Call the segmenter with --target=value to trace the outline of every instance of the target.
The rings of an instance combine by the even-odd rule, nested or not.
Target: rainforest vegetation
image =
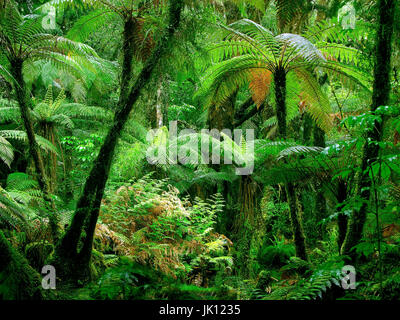
[[[317,300],[400,300],[400,4],[395,0],[0,0],[0,300]]]

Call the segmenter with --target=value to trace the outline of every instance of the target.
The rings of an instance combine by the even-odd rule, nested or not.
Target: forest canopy
[[[0,0],[0,300],[400,300],[400,277],[400,74],[400,8],[397,0],[78,0]]]

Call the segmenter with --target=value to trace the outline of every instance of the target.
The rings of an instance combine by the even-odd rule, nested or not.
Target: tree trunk
[[[337,241],[339,250],[339,253],[342,246],[346,236],[347,226],[348,222],[348,218],[344,213],[340,212],[343,206],[343,202],[347,199],[347,189],[346,182],[343,180],[339,180],[337,194],[337,200],[339,204],[339,208],[338,209],[339,213],[338,218],[338,237]]]
[[[64,197],[66,198],[67,202],[69,202],[73,199],[74,195],[74,184],[71,176],[71,172],[73,169],[73,161],[72,152],[70,148],[71,147],[66,147],[64,151],[63,159],[64,173],[63,183],[64,187]],[[67,128],[66,131],[66,135],[68,136],[72,136],[72,130]],[[63,150],[60,148],[62,153]]]
[[[91,171],[85,183],[84,189],[78,202],[72,222],[70,227],[63,238],[57,246],[54,258],[54,262],[58,267],[57,271],[62,277],[71,276],[76,279],[87,280],[94,232],[105,187],[109,175],[111,164],[118,138],[132,110],[134,105],[140,96],[142,90],[148,82],[156,65],[168,49],[170,41],[176,30],[179,26],[181,13],[183,6],[182,0],[176,0],[171,2],[169,12],[169,21],[167,29],[164,35],[145,64],[134,85],[126,96],[125,91],[129,85],[130,72],[132,57],[131,45],[126,44],[132,41],[131,36],[132,34],[124,30],[124,54],[123,71],[120,98],[117,110],[115,114],[113,124],[108,134]],[[86,232],[86,236],[83,240],[83,248],[78,253],[78,244],[84,227]]]
[[[317,223],[321,222],[325,218],[327,217],[327,208],[326,199],[322,190],[321,189],[321,185],[317,181],[316,188],[317,190],[315,202],[315,222]],[[326,148],[325,137],[325,133],[315,122],[314,124],[313,141],[313,145],[317,147]],[[325,232],[324,228],[321,223],[317,225],[317,230],[321,239],[322,239]]]
[[[163,114],[164,114],[163,109],[163,103],[162,96],[163,86],[163,82],[162,78],[160,78],[159,83],[157,90],[156,97],[156,106],[155,111],[156,115],[156,128],[160,128],[162,127],[164,123]]]
[[[235,90],[224,102],[219,105],[213,105],[208,108],[207,123],[209,130],[217,129],[220,133],[224,129],[230,129],[233,135],[235,110],[235,106],[238,90]],[[237,233],[234,227],[240,219],[232,210],[228,209],[228,204],[217,218],[216,231],[220,233],[233,235]],[[223,195],[224,199],[234,199],[232,195],[236,190],[232,187],[232,183],[228,181],[222,181],[220,184],[208,189],[206,193],[208,195],[219,192]],[[223,164],[210,164],[209,166],[218,172],[220,172]],[[232,234],[230,232],[232,228]],[[221,141],[222,137],[220,137]]]
[[[286,120],[287,116],[286,103],[286,71],[283,69],[278,69],[274,74],[275,93],[276,107],[276,113],[278,128],[278,137],[281,139],[285,139],[287,136],[287,129]]]
[[[16,95],[17,100],[19,104],[20,113],[23,120],[25,131],[26,131],[29,145],[29,153],[32,158],[34,162],[38,182],[41,189],[44,193],[48,189],[47,184],[44,164],[41,156],[39,146],[36,140],[34,131],[33,124],[30,113],[30,104],[28,101],[28,95],[22,73],[23,60],[16,60],[12,62],[12,73],[16,81],[15,87]]]
[[[123,39],[123,53],[122,70],[120,86],[120,92],[118,104],[118,109],[115,115],[113,129],[108,134],[105,142],[102,147],[91,171],[85,183],[83,191],[78,201],[76,209],[70,227],[57,247],[56,252],[59,259],[68,260],[72,264],[74,260],[78,260],[78,243],[81,238],[81,235],[85,221],[89,214],[95,200],[95,196],[100,184],[103,179],[107,180],[109,178],[104,176],[106,164],[105,152],[110,160],[112,158],[117,138],[115,128],[117,116],[117,112],[123,109],[126,104],[130,87],[132,67],[132,63],[134,52],[134,41],[133,37],[135,30],[135,22],[133,18],[129,18],[124,22]]]
[[[287,182],[285,188],[289,206],[292,229],[296,251],[296,255],[303,260],[307,260],[307,256],[305,242],[305,238],[302,226],[302,222],[298,210],[296,191],[293,183]],[[278,123],[278,135],[280,139],[284,139],[287,137],[286,114],[286,73],[284,69],[278,69],[274,75],[276,110],[276,115]]]
[[[293,183],[287,183],[286,186],[287,199],[288,199],[290,217],[296,253],[296,256],[306,261],[308,260],[306,249],[304,232],[302,226],[302,222],[299,207],[298,201]]]
[[[303,144],[306,145],[310,145],[311,143],[311,137],[313,126],[313,120],[309,114],[310,113],[305,112],[304,114],[303,125]]]
[[[19,59],[16,59],[11,62],[11,72],[16,82],[14,86],[16,93],[16,97],[18,102],[21,115],[27,135],[29,147],[29,155],[33,160],[39,186],[44,195],[44,199],[46,204],[46,208],[49,214],[49,221],[53,236],[55,242],[58,240],[60,234],[60,230],[56,213],[54,201],[52,199],[49,184],[47,177],[45,168],[38,144],[36,140],[32,121],[30,113],[31,109],[30,102],[23,77],[22,70],[23,64],[23,60]]]
[[[392,43],[394,22],[395,0],[379,0],[378,6],[379,10],[378,16],[379,24],[377,32],[376,47],[376,58],[374,70],[374,77],[373,92],[371,110],[373,112],[379,107],[389,103],[389,97],[391,88],[390,83],[390,70],[392,51]],[[379,122],[375,121],[373,128],[366,133],[367,141],[364,146],[361,168],[361,172],[358,185],[358,194],[364,202],[359,210],[354,210],[349,224],[342,250],[343,254],[348,255],[355,259],[355,255],[353,247],[359,243],[362,237],[363,228],[365,223],[370,195],[371,181],[369,177],[368,166],[378,159],[379,151],[379,146],[374,143],[367,143],[370,141],[378,142],[382,140],[383,122]]]

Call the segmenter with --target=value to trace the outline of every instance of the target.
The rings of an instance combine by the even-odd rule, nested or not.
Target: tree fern
[[[321,89],[310,69],[322,68],[332,74],[346,78],[368,89],[369,85],[369,78],[353,64],[356,60],[357,50],[353,48],[348,48],[342,45],[328,44],[322,41],[314,43],[299,35],[286,33],[275,36],[262,26],[250,20],[245,19],[234,23],[227,27],[223,27],[226,32],[224,40],[211,48],[210,55],[214,63],[207,71],[204,76],[201,88],[197,95],[205,98],[206,104],[213,102],[219,103],[225,100],[239,87],[252,82],[252,77],[256,76],[255,70],[261,69],[271,72],[274,76],[272,80],[276,80],[277,71],[281,70],[285,75],[292,72],[300,85],[299,91],[297,93],[306,103],[307,107],[306,111],[310,113],[319,126],[324,130],[330,129],[331,123],[329,118],[330,106],[327,96]],[[341,55],[343,61],[339,62]],[[332,60],[327,60],[327,56]]]

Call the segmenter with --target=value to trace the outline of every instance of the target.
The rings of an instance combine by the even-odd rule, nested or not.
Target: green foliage
[[[78,43],[59,36],[47,33],[42,27],[43,14],[36,14],[23,16],[19,13],[14,1],[6,1],[0,13],[1,17],[0,29],[2,49],[0,53],[2,61],[7,60],[6,64],[1,66],[5,69],[9,69],[16,58],[22,61],[34,61],[41,60],[50,61],[55,65],[78,75],[84,73],[85,68],[93,70],[93,64],[96,63],[97,55],[92,48],[82,43]],[[18,47],[20,50],[13,50]]]
[[[296,282],[295,286],[284,286],[286,285],[279,286],[264,298],[267,300],[306,300],[323,299],[324,294],[329,290],[335,286],[340,286],[341,272],[344,262],[339,260],[340,261],[331,260],[319,266],[314,271],[308,279],[302,279]],[[292,267],[296,269],[304,267],[304,261],[298,260],[293,260],[294,266]],[[291,268],[290,263],[287,268]]]
[[[285,240],[275,239],[274,244],[262,247],[258,254],[258,260],[262,266],[266,268],[271,267],[280,267],[286,264],[290,257],[294,256],[295,254],[294,246],[291,244],[285,244]]]
[[[194,300],[213,299],[222,298],[225,293],[223,289],[215,288],[207,288],[181,283],[155,271],[145,266],[138,264],[127,258],[121,258],[116,266],[108,269],[92,287],[90,294],[92,298],[103,300],[145,300],[149,299]]]
[[[241,87],[250,82],[255,81],[257,69],[262,71],[271,82],[271,74],[275,75],[277,71],[283,69],[287,73],[293,71],[293,75],[296,79],[301,91],[296,92],[307,104],[307,110],[323,131],[332,127],[328,115],[331,109],[329,100],[310,70],[317,67],[324,68],[330,73],[347,77],[353,81],[369,88],[369,84],[364,81],[367,76],[352,66],[345,64],[352,59],[343,59],[339,63],[339,57],[347,56],[343,52],[352,51],[354,57],[358,51],[354,47],[350,49],[344,46],[336,45],[335,50],[328,50],[332,47],[320,37],[315,44],[300,35],[285,33],[275,36],[263,26],[245,18],[223,28],[227,30],[224,40],[213,47],[211,52],[212,60],[215,64],[210,67],[204,77],[202,87],[198,94],[206,97],[206,105],[213,103],[219,104],[225,100],[235,91],[237,87]],[[264,84],[266,90],[270,91],[270,83]]]
[[[29,265],[26,259],[14,248],[10,244],[5,237],[2,231],[0,231],[0,298],[3,300],[39,300],[43,298],[41,291],[39,274],[34,271]]]
[[[17,229],[22,225],[26,224],[26,219],[25,210],[27,210],[13,199],[11,197],[4,189],[0,187],[0,224],[3,228],[5,227],[9,228],[10,227]]]
[[[119,264],[115,267],[108,269],[99,279],[91,292],[91,296],[96,299],[106,300],[131,299],[143,299],[151,297],[150,290],[154,294],[160,287],[159,281],[160,276],[156,273],[147,267],[143,266],[131,261],[130,259],[124,258],[125,259],[120,259]]]
[[[398,262],[400,257],[400,182],[399,147],[400,136],[399,27],[395,23],[389,82],[386,89],[370,93],[386,69],[375,67],[379,1],[208,0],[202,1],[185,0],[179,28],[155,68],[147,85],[127,98],[129,91],[147,70],[149,59],[167,26],[166,13],[172,1],[18,0],[0,0],[0,299],[97,299],[101,300],[170,299],[364,300],[398,300],[400,285]],[[41,291],[38,271],[52,258],[57,242],[50,229],[55,213],[63,236],[67,229],[75,230],[71,218],[75,211],[74,222],[84,228],[65,242],[65,256],[71,255],[70,245],[80,248],[95,227],[89,265],[92,282],[80,288],[65,284],[64,275],[57,274],[57,289],[54,294]],[[117,129],[118,139],[104,186],[97,186],[97,193],[85,193],[94,186],[85,182],[102,145],[109,126],[121,115],[119,109],[128,102],[137,101],[122,130]],[[254,155],[248,153],[249,141],[235,141],[223,134],[217,138],[200,131],[211,126],[255,130]],[[308,261],[296,257],[290,218],[289,202],[302,216]],[[341,290],[342,267],[349,264],[357,267],[356,290]],[[347,257],[338,245],[353,227],[359,227],[360,238]],[[355,6],[355,29],[346,29],[338,11],[347,4]],[[233,165],[206,163],[201,151],[203,147],[223,158],[230,152]],[[97,214],[84,218],[75,207],[82,208],[86,202],[89,210],[101,204],[97,225],[89,223]],[[56,7],[55,29],[45,29],[42,22],[51,7]],[[41,178],[35,174],[41,159],[50,192],[40,190]],[[168,128],[168,121],[177,121],[179,131],[193,129],[191,133],[175,138]],[[252,177],[240,177],[234,170],[254,161]],[[126,42],[131,41],[133,61],[126,61]],[[374,105],[385,92],[391,94],[382,106]],[[129,22],[134,25],[127,38],[122,32]],[[177,147],[180,163],[176,165],[171,150]],[[375,146],[378,151],[372,159],[364,156]],[[284,184],[294,186],[289,200]],[[148,140],[151,127],[160,127]],[[366,214],[357,218],[357,213],[364,208]],[[75,264],[86,262],[78,255]],[[38,150],[39,161],[31,149]],[[396,22],[400,12],[396,7]]]
[[[42,241],[40,242],[33,242],[28,244],[25,248],[25,256],[29,262],[30,266],[31,266],[40,273],[42,268],[46,263],[45,262],[53,251],[53,245],[49,243],[46,241]]]

